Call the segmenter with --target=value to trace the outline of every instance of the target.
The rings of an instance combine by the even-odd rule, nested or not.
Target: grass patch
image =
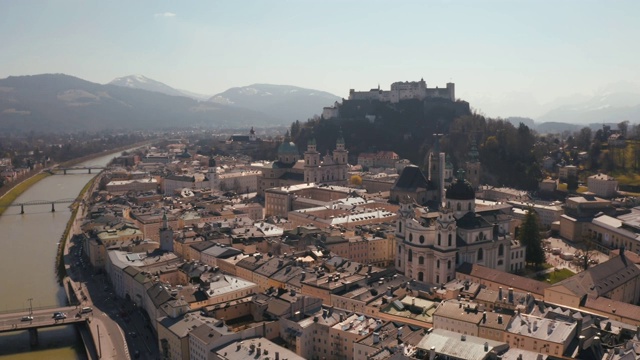
[[[536,280],[542,281],[546,282],[550,284],[554,284],[575,275],[575,273],[568,269],[564,268],[562,269],[557,270],[559,271],[554,271],[547,274],[545,274],[541,276],[536,276]]]
[[[5,196],[0,197],[0,215],[2,215],[9,205],[10,205],[23,193],[30,187],[39,181],[49,176],[49,173],[39,173],[23,181],[17,185],[4,195]]]

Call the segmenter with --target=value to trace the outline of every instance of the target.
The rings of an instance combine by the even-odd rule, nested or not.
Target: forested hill
[[[316,140],[318,150],[322,153],[333,150],[341,129],[350,155],[350,163],[357,164],[357,155],[363,152],[384,150],[395,151],[401,158],[405,158],[422,167],[426,167],[426,156],[435,143],[435,134],[442,134],[440,142],[440,150],[445,152],[454,169],[462,168],[469,159],[469,150],[475,140],[483,170],[482,183],[500,186],[511,186],[522,189],[534,190],[542,175],[538,164],[543,153],[538,154],[533,150],[536,139],[534,132],[524,124],[515,126],[508,121],[497,119],[489,119],[476,114],[472,114],[468,103],[463,101],[431,100],[427,101],[409,100],[394,104],[372,101],[345,101],[340,108],[339,118],[310,120],[306,123],[294,122],[291,127],[292,137],[303,153],[306,149],[307,141],[312,133]]]
[[[471,113],[468,103],[463,101],[453,102],[447,100],[433,99],[424,101],[414,100],[407,100],[394,104],[376,101],[356,100],[345,100],[339,109],[340,114],[339,118],[310,120],[306,123],[294,122],[291,128],[292,137],[303,153],[306,149],[306,143],[313,132],[317,142],[318,150],[323,153],[334,149],[338,134],[341,128],[353,163],[361,152],[384,150],[393,150],[402,158],[406,158],[417,164],[422,164],[425,156],[434,142],[433,133],[447,133],[450,125],[454,119]]]

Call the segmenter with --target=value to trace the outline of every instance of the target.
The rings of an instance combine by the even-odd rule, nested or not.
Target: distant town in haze
[[[1,190],[8,195],[33,176],[74,176],[94,170],[97,175],[73,212],[74,225],[66,243],[59,243],[58,281],[68,287],[68,309],[63,306],[50,318],[32,310],[7,314],[10,332],[30,328],[32,350],[38,347],[37,328],[70,322],[89,330],[85,343],[89,359],[122,340],[128,350],[113,356],[170,359],[425,359],[632,359],[640,340],[640,279],[639,210],[640,126],[625,119],[582,126],[566,123],[534,123],[521,118],[490,118],[475,111],[472,104],[456,96],[456,83],[430,85],[424,78],[365,89],[350,89],[348,99],[298,87],[258,84],[229,90],[209,98],[180,91],[141,76],[124,77],[104,86],[61,74],[1,79],[5,131],[0,137]],[[78,162],[117,150],[107,167],[80,166]],[[34,203],[11,203],[2,198],[1,211],[20,206],[20,216],[28,217]],[[99,327],[122,328],[123,340],[115,330],[106,337],[97,333]],[[109,128],[104,122],[117,112],[119,128]],[[106,315],[96,322],[94,312]]]

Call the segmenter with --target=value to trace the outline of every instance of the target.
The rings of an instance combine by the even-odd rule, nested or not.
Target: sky
[[[424,78],[429,87],[444,87],[448,81],[456,83],[456,96],[469,102],[473,108],[490,116],[537,116],[557,100],[581,94],[589,96],[611,88],[613,83],[636,88],[640,83],[640,20],[640,1],[546,0],[506,0],[502,1],[460,0],[383,1],[375,0],[294,0],[290,1],[250,0],[208,1],[128,0],[91,1],[77,0],[36,1],[30,0],[0,0],[0,77],[49,73],[63,73],[104,84],[117,77],[140,74],[179,89],[212,95],[233,87],[261,83],[293,85],[327,91],[346,98],[350,89],[365,90],[379,86],[387,90],[394,81],[414,81]]]

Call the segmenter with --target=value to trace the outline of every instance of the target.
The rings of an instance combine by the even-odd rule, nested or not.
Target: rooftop
[[[431,333],[424,336],[416,347],[429,351],[432,347],[437,354],[441,354],[459,359],[474,360],[484,360],[489,352],[495,349],[497,352],[501,352],[509,347],[505,343],[481,338],[469,335],[462,335],[454,332],[441,329],[434,329]]]
[[[576,321],[571,323],[562,321],[549,319],[520,313],[515,315],[506,330],[510,333],[534,338],[555,343],[563,344],[568,341],[574,336],[577,325]]]

